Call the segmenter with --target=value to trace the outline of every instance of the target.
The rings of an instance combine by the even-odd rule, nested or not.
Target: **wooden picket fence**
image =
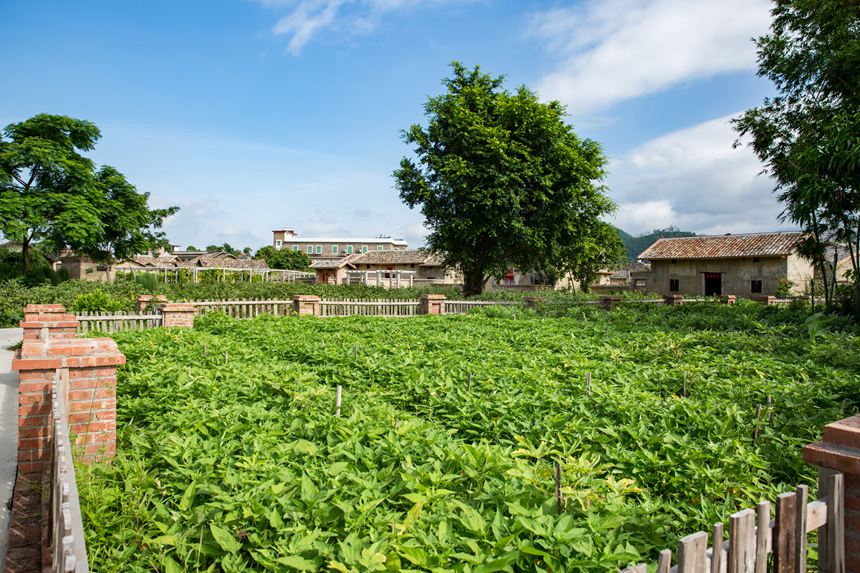
[[[324,317],[341,316],[379,316],[402,317],[417,316],[419,305],[418,300],[374,299],[321,299],[320,304],[320,315]]]
[[[293,300],[270,300],[254,299],[252,300],[212,300],[192,301],[188,302],[195,307],[195,315],[202,315],[214,312],[221,312],[231,317],[244,319],[253,318],[262,314],[268,314],[276,316],[285,316],[292,312]]]
[[[125,331],[140,331],[163,325],[163,316],[156,312],[150,313],[104,312],[82,312],[75,315],[79,323],[79,333],[84,334],[92,332],[111,333]]]
[[[499,306],[518,307],[523,306],[523,302],[503,301],[487,301],[465,300],[445,300],[445,314],[466,314],[472,309],[493,306]]]
[[[708,533],[699,531],[678,541],[677,564],[672,566],[672,551],[667,549],[660,552],[656,573],[764,573],[771,571],[778,573],[805,573],[807,569],[807,533],[818,531],[818,571],[825,573],[845,573],[844,498],[843,474],[827,470],[820,470],[819,490],[824,496],[808,503],[808,489],[806,485],[798,486],[797,491],[778,495],[775,505],[775,519],[771,520],[771,503],[767,501],[759,503],[756,510],[746,509],[731,515],[729,519],[729,539],[724,541],[723,524],[715,524],[712,534],[712,547],[708,548]],[[646,573],[647,565],[638,565],[624,570],[623,573]]]
[[[50,477],[50,519],[48,525],[48,539],[53,550],[52,571],[60,573],[86,573],[88,569],[88,561],[74,466],[72,457],[67,419],[66,394],[68,390],[68,370],[60,369],[55,373],[52,394],[52,445],[53,453]]]

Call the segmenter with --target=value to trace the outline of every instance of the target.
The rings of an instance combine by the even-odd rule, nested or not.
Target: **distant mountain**
[[[638,255],[644,251],[659,238],[686,237],[695,236],[696,232],[682,231],[673,226],[663,229],[655,229],[651,233],[634,236],[620,229],[617,229],[626,248],[628,261],[633,262],[637,259]]]

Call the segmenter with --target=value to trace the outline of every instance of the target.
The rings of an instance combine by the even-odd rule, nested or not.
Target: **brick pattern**
[[[320,297],[315,295],[297,295],[293,297],[293,311],[300,316],[307,316],[311,315],[316,316],[321,316]]]
[[[75,435],[75,443],[82,461],[102,460],[113,456],[116,450],[116,367],[126,362],[112,339],[76,339],[78,324],[73,315],[67,314],[61,305],[27,305],[22,324],[25,335],[23,344],[11,366],[19,373],[18,428],[18,475],[15,486],[10,527],[10,541],[4,569],[12,573],[38,571],[51,564],[52,554],[47,538],[47,524],[50,518],[48,503],[51,498],[48,494],[52,459],[52,393],[55,377],[62,376],[65,383],[70,434]]]
[[[419,302],[418,314],[442,315],[446,314],[446,296],[441,294],[425,294],[420,297]]]
[[[194,305],[186,303],[169,303],[162,306],[163,323],[163,327],[193,328],[195,309]]]
[[[822,441],[805,446],[803,456],[805,462],[844,473],[844,485],[845,560],[847,573],[860,573],[860,415],[857,415],[829,424],[824,428]]]

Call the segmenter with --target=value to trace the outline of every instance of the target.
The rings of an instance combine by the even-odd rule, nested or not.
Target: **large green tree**
[[[285,269],[305,271],[309,269],[311,262],[310,258],[303,252],[283,249],[277,249],[272,246],[266,246],[258,250],[253,257],[256,259],[265,260],[268,266],[273,269]]]
[[[734,120],[735,127],[742,137],[749,136],[751,146],[775,181],[778,197],[784,206],[783,219],[801,226],[811,237],[802,250],[815,262],[824,287],[828,305],[832,305],[836,278],[827,257],[830,245],[848,246],[853,270],[855,311],[860,318],[860,291],[858,249],[860,245],[860,5],[857,1],[834,0],[776,0],[772,12],[773,20],[769,34],[757,39],[759,74],[773,81],[779,94]]]
[[[446,92],[425,102],[426,127],[415,124],[402,134],[405,142],[414,146],[415,159],[404,158],[394,176],[402,200],[412,208],[420,207],[430,232],[427,239],[429,249],[441,255],[445,263],[461,270],[464,276],[464,290],[467,295],[480,293],[489,277],[502,275],[511,267],[557,276],[572,267],[567,259],[605,215],[615,209],[600,183],[604,174],[605,158],[597,142],[579,138],[565,121],[565,108],[558,102],[541,103],[535,94],[523,86],[512,93],[504,89],[504,79],[483,73],[478,66],[470,70],[455,61],[452,76],[444,81]]]
[[[41,241],[58,249],[69,248],[100,261],[129,256],[165,243],[164,234],[159,230],[165,217],[175,213],[177,208],[149,209],[147,193],[139,193],[118,170],[108,166],[99,167],[82,153],[92,150],[100,137],[99,129],[91,122],[58,115],[40,114],[21,122],[7,125],[0,140],[0,232],[9,239],[21,240],[24,271],[29,270],[29,249],[34,242]]]

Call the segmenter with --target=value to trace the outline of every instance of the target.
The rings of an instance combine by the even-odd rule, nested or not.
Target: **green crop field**
[[[814,484],[815,468],[802,464],[801,446],[817,438],[823,425],[855,412],[860,404],[860,339],[850,331],[830,331],[821,319],[786,310],[740,304],[736,306],[571,309],[563,318],[492,309],[476,315],[401,319],[264,317],[244,322],[217,315],[198,320],[195,330],[155,330],[115,335],[128,360],[118,380],[118,454],[110,465],[77,466],[91,568],[96,571],[460,571],[610,571],[629,563],[656,559],[657,550],[675,545],[677,539],[801,483]],[[554,461],[562,467],[563,511],[559,514],[554,493]],[[335,416],[336,385],[344,386],[341,416]]]

